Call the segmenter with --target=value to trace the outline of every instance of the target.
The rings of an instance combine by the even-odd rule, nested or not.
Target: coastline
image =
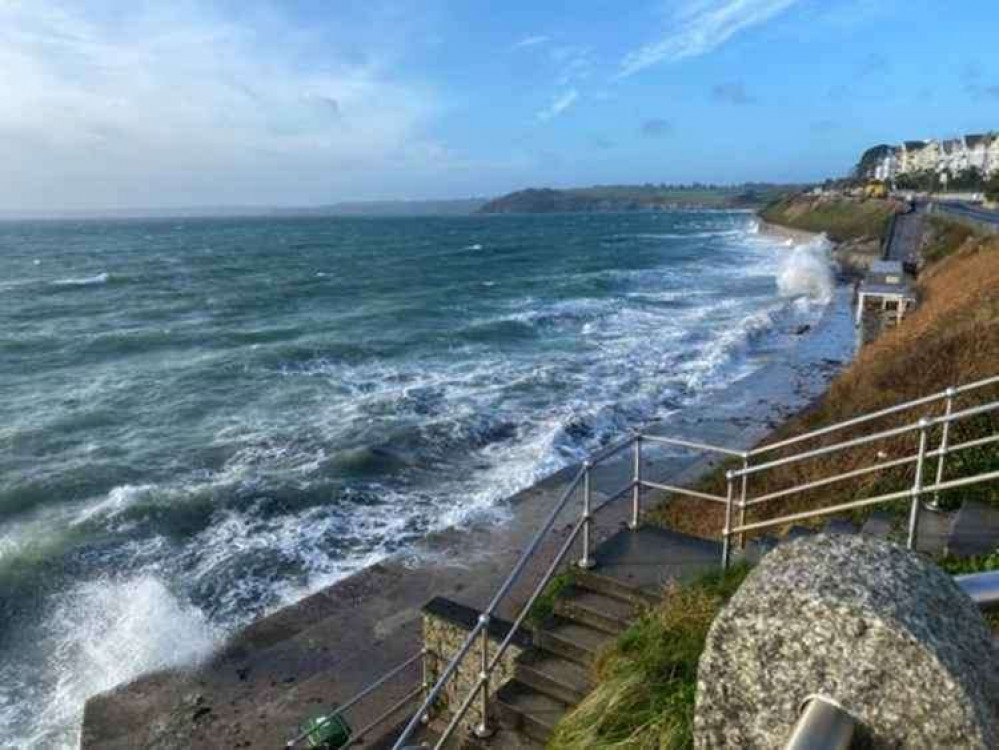
[[[212,748],[223,735],[230,746],[265,747],[283,743],[309,710],[345,700],[421,648],[420,607],[436,594],[482,609],[520,554],[537,525],[578,467],[571,465],[508,499],[509,520],[501,525],[477,524],[431,534],[414,550],[390,558],[257,621],[231,637],[210,661],[192,670],[152,673],[87,701],[80,750],[109,750],[139,746]],[[852,326],[847,288],[837,285],[835,296],[812,331],[763,367],[713,394],[711,417],[693,407],[651,426],[649,430],[738,447],[750,447],[789,417],[812,404],[852,356]],[[664,456],[650,461],[656,476],[687,483],[716,465],[716,461]],[[594,473],[594,493],[597,506],[629,477],[630,459],[624,457]],[[605,508],[596,519],[594,535],[596,543],[617,531],[627,518],[627,502]],[[535,560],[544,560],[562,540],[579,509],[572,503]],[[508,601],[521,601],[542,568],[534,561]],[[760,220],[760,231],[807,241],[819,235],[778,227]],[[361,707],[352,714],[360,724],[374,717],[379,706]],[[210,706],[210,723],[192,722],[192,713]],[[406,682],[386,691],[382,705],[402,695]]]

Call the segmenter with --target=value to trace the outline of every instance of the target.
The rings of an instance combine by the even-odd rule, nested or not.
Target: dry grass
[[[999,239],[966,238],[958,249],[946,248],[942,260],[928,268],[919,279],[920,308],[900,326],[864,348],[851,367],[838,377],[819,404],[784,424],[767,442],[807,431],[968,382],[992,376],[999,372]],[[899,458],[916,453],[918,436],[913,434],[764,472],[751,478],[749,496],[756,496],[870,464],[878,458]],[[760,520],[909,487],[913,479],[913,468],[907,466],[762,504],[748,520]],[[716,537],[723,524],[721,507],[706,507],[703,503],[675,500],[659,507],[650,514],[655,521],[699,536]],[[838,432],[834,438],[813,440],[808,447],[845,440],[850,437],[917,421],[921,417],[942,413],[942,403],[935,406],[887,417],[858,429]],[[995,446],[959,453],[957,459],[948,459],[946,478],[999,466]],[[988,416],[954,424],[951,441],[957,442],[999,430],[999,418]],[[999,397],[999,387],[956,399],[955,410]],[[718,471],[700,484],[709,491],[724,494],[724,474]],[[964,490],[961,497],[972,495],[995,502],[995,488],[984,487],[976,491]],[[939,432],[931,431],[930,446],[939,442]],[[935,464],[930,463],[929,479],[934,478]]]

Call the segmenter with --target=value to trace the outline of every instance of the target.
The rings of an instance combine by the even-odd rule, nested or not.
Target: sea
[[[236,629],[394,553],[404,553],[431,531],[490,519],[503,522],[508,497],[643,423],[694,410],[712,412],[712,395],[797,347],[803,327],[816,323],[834,295],[828,242],[767,236],[751,212],[681,211],[656,213],[388,218],[249,218],[0,222],[0,748],[76,748],[85,699],[150,670],[199,662]]]

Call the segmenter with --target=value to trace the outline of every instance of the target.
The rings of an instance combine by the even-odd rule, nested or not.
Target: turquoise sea
[[[0,748],[72,748],[85,698],[148,670],[203,658],[231,630],[394,552],[403,552],[429,531],[486,517],[504,518],[504,498],[636,426],[684,410],[712,408],[712,394],[796,344],[795,330],[821,316],[832,286],[824,241],[799,245],[759,234],[751,213],[694,211],[673,213],[373,219],[195,219],[191,220],[0,222]]]

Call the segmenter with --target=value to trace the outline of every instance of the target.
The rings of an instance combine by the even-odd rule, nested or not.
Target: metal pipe
[[[988,610],[999,608],[999,570],[955,576],[955,582],[981,609]]]
[[[921,424],[918,454],[912,491],[908,532],[907,547],[911,550],[916,550],[918,539],[919,516],[921,505],[921,496],[923,488],[923,475],[928,435],[928,420],[922,419]]]
[[[873,497],[830,506],[810,511],[801,512],[759,522],[750,523],[732,530],[734,532],[759,530],[788,524],[793,522],[832,515],[885,502],[911,497],[912,491],[910,487],[909,489],[888,493]],[[970,477],[964,477],[923,487],[924,492],[957,488],[994,480],[999,480],[999,471],[992,471]]]
[[[645,488],[671,492],[675,494],[684,495],[692,497],[722,504],[726,503],[726,497],[715,495],[677,486],[643,480],[641,484]]]
[[[363,741],[369,732],[399,711],[418,696],[422,690],[422,686],[411,691],[394,703],[368,724],[358,731],[354,737],[343,747],[349,747]]]
[[[633,468],[633,493],[632,514],[629,526],[632,530],[638,529],[640,521],[641,504],[641,478],[642,474],[641,470],[642,450],[641,452],[642,436],[637,434],[634,441]]]
[[[722,567],[723,571],[727,570],[729,566],[730,560],[732,509],[734,494],[733,476],[731,470],[726,473],[727,479],[727,494],[723,537],[722,560]]]
[[[738,525],[743,526],[746,521],[746,514],[748,487],[748,473],[743,473],[741,480],[741,487],[739,505],[739,516]],[[741,551],[745,548],[745,534],[741,532],[738,536],[738,546]],[[743,459],[743,471],[749,469],[749,457],[747,454]]]
[[[580,469],[567,487],[542,525],[538,530],[485,611],[486,615],[494,613],[498,605],[517,579],[531,557],[578,485],[583,473]],[[427,696],[417,713],[413,716],[393,746],[391,750],[401,750],[420,722],[421,716],[430,708],[461,661],[469,651],[482,626],[481,622],[475,626],[439,678],[436,684]]]
[[[489,724],[488,709],[490,677],[488,645],[489,641],[488,627],[490,620],[489,614],[481,614],[480,619],[483,623],[481,634],[481,658],[480,665],[481,703],[480,707],[481,715],[480,723],[476,727],[474,731],[477,738],[484,739],[490,737],[493,733]]]
[[[583,486],[583,500],[582,521],[583,525],[582,552],[581,558],[578,562],[578,567],[585,569],[591,569],[596,564],[591,555],[591,529],[592,525],[591,506],[591,465],[588,461],[583,464],[584,471]]]
[[[635,435],[632,435],[616,443],[611,444],[597,452],[591,455],[589,459],[592,464],[600,463],[609,458],[626,449],[631,446],[635,439]]]
[[[288,741],[284,747],[291,748],[317,729],[341,715],[415,662],[423,657],[426,652],[425,648],[395,667],[340,706],[327,716],[323,717],[322,721]]]
[[[548,583],[571,548],[582,527],[581,521],[576,524],[545,573],[539,581],[528,600],[521,609],[520,613],[499,645],[485,671],[489,675],[495,669],[536,601],[543,592]],[[470,706],[480,683],[477,682],[441,737],[436,747],[441,747],[448,739]]]
[[[999,400],[946,415],[934,418],[920,420],[914,423],[872,434],[859,437],[843,442],[821,447],[750,467],[744,470],[735,470],[734,475],[751,474],[807,459],[818,457],[849,448],[856,447],[887,438],[897,436],[920,429],[958,420],[999,409]]]
[[[855,728],[855,721],[842,707],[832,700],[823,696],[814,696],[809,698],[793,730],[784,750],[849,750]]]
[[[780,441],[757,447],[749,451],[750,457],[782,448],[853,426],[916,407],[936,402],[946,397],[947,391],[952,390],[957,395],[979,389],[990,385],[999,384],[999,376],[993,376],[988,378],[948,389],[940,392],[899,404],[874,412],[818,429]]]
[[[946,454],[949,442],[950,422],[943,423],[935,480],[937,484],[942,481],[944,472]],[[947,393],[945,411],[945,415],[950,416],[953,410],[954,394],[954,388],[948,388]],[[934,494],[928,506],[935,510],[939,510],[939,492]]]
[[[735,457],[746,457],[746,451],[727,448],[699,442],[642,433],[642,439],[652,442],[708,452],[712,452]]]
[[[852,470],[846,472],[759,496],[747,501],[747,507],[752,507],[758,504],[808,490],[813,489],[878,471],[893,468],[918,461],[918,454],[912,454],[908,456]],[[949,454],[999,441],[999,433],[961,443],[949,445],[945,452]],[[926,458],[931,458],[943,455],[940,448],[926,452]]]

